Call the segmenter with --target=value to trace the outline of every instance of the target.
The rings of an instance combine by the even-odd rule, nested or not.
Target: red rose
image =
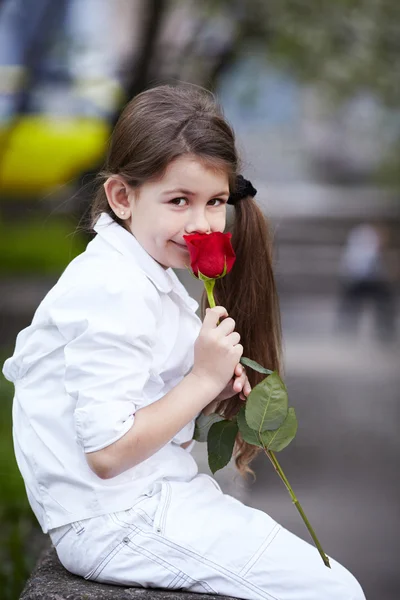
[[[235,261],[236,257],[230,241],[233,234],[229,233],[214,232],[209,234],[194,234],[183,236],[189,250],[191,259],[191,269],[197,278],[199,272],[209,278],[214,279],[220,277],[224,274],[225,263],[226,265],[226,273],[230,272]]]

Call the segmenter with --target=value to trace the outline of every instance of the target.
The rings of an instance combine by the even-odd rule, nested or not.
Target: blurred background
[[[101,165],[108,137],[124,102],[147,87],[167,82],[190,81],[215,90],[235,131],[243,162],[242,172],[259,190],[256,198],[270,221],[274,237],[275,269],[282,310],[286,380],[291,404],[296,408],[300,428],[292,445],[278,458],[327,554],[345,564],[360,581],[369,600],[399,600],[400,579],[397,561],[399,546],[399,407],[400,95],[400,6],[397,0],[323,0],[317,3],[305,0],[203,0],[0,0],[0,363],[12,353],[17,333],[29,323],[37,306],[71,259],[83,250],[89,238],[78,228],[89,206],[94,175]],[[0,376],[0,596],[6,600],[17,598],[46,540],[29,508],[13,452],[11,430],[12,386]],[[266,456],[255,460],[256,483],[241,481],[231,465],[216,475],[225,491],[262,510],[308,541],[306,528]],[[199,299],[203,287],[188,276],[178,273],[193,296]],[[208,472],[206,448],[197,443],[194,452],[202,471]]]

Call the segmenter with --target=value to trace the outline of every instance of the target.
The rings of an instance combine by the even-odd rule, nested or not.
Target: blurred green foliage
[[[325,88],[331,95],[334,102],[365,92],[373,94],[389,107],[399,108],[400,100],[400,88],[394,66],[399,61],[400,48],[399,43],[400,3],[395,0],[320,0],[316,2],[305,2],[301,0],[250,0],[246,3],[229,0],[210,0],[206,3],[199,3],[202,10],[213,8],[213,17],[220,9],[229,14],[236,29],[236,54],[240,54],[248,45],[250,40],[258,40],[265,44],[265,53],[268,60],[288,68],[302,79]]]
[[[59,274],[73,258],[83,251],[87,242],[80,233],[75,232],[75,223],[69,218],[61,216],[41,218],[36,216],[31,220],[21,222],[17,220],[5,224],[0,221],[0,276],[11,275],[37,274],[41,275],[52,274]]]
[[[40,533],[39,526],[27,500],[24,484],[15,459],[12,440],[12,408],[13,386],[0,375],[0,524],[0,595],[3,600],[15,600],[20,594],[37,558],[37,551],[34,540],[39,538]],[[0,365],[12,353],[1,350],[0,355]]]

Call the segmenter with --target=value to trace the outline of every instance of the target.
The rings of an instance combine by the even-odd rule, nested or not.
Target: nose
[[[186,234],[197,233],[209,233],[211,230],[211,228],[203,208],[198,210],[192,210],[188,216],[188,220],[185,227]]]

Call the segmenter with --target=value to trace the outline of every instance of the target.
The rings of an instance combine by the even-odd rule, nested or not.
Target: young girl
[[[62,564],[71,572],[94,581],[131,586],[157,587],[225,595],[252,600],[360,600],[365,597],[355,578],[333,559],[329,570],[315,548],[281,527],[267,513],[248,507],[222,491],[213,477],[200,473],[190,453],[195,420],[200,413],[217,411],[229,418],[235,414],[261,376],[245,373],[239,361],[243,352],[272,369],[280,370],[280,324],[267,224],[254,199],[236,190],[238,163],[234,135],[211,94],[195,86],[161,86],[141,93],[126,106],[114,130],[100,186],[90,211],[96,235],[83,254],[73,260],[39,306],[31,325],[18,335],[15,353],[4,365],[4,375],[15,384],[13,427],[16,458],[25,482],[28,498],[44,532],[48,532]],[[232,243],[238,257],[232,271],[215,285],[216,308],[203,310],[204,323],[194,314],[199,305],[189,296],[172,269],[186,268],[190,263],[183,235],[225,230],[227,203],[234,204],[235,219]],[[257,451],[237,437],[236,465],[243,475]]]

